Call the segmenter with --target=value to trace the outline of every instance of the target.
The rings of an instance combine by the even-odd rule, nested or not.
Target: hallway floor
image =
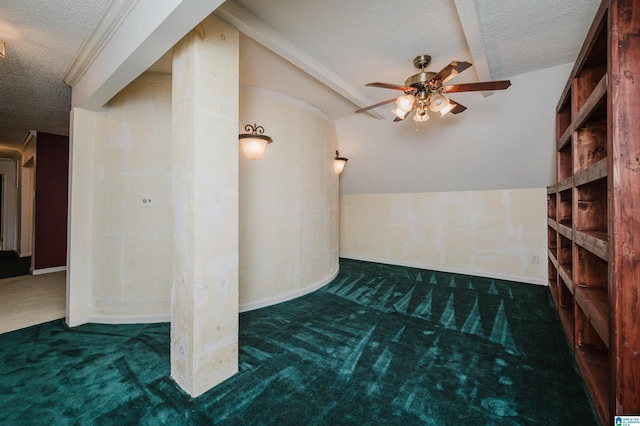
[[[52,274],[30,275],[0,279],[0,334],[28,327],[57,319],[64,318],[66,302],[66,272],[57,272]]]

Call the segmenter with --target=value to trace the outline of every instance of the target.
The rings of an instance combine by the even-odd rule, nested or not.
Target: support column
[[[174,219],[174,247],[172,259],[171,376],[191,397],[196,397],[236,373],[238,369],[238,102],[239,35],[237,31],[217,18],[209,16],[177,44],[173,51],[172,122],[172,191]]]

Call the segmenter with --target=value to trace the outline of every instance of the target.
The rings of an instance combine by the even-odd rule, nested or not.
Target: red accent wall
[[[67,247],[68,174],[69,158],[69,136],[64,136],[38,132],[36,144],[35,179],[34,258],[34,270],[64,266],[66,265]]]

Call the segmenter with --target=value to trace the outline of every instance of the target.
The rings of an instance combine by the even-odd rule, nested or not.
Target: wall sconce
[[[0,41],[0,59],[5,59],[6,57],[5,47],[5,43],[4,41]]]
[[[254,126],[247,124],[244,128],[247,132],[251,131],[251,133],[241,134],[238,136],[244,153],[249,160],[256,160],[261,158],[265,150],[267,145],[273,142],[272,138],[263,134],[265,129],[261,126],[257,126],[254,122]]]
[[[348,158],[342,157],[339,156],[339,152],[340,151],[336,150],[336,155],[334,158],[334,167],[335,173],[339,175],[343,170],[348,160]]]

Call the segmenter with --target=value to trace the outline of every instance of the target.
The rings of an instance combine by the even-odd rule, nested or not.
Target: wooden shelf
[[[574,292],[576,303],[578,303],[591,324],[602,340],[605,346],[609,347],[609,304],[607,290],[603,289],[583,287],[576,287]]]
[[[567,287],[572,294],[574,293],[574,283],[573,285],[571,266],[570,264],[562,264],[558,263],[558,271],[559,275],[565,283]]]
[[[556,203],[557,195],[555,194],[548,194],[547,199],[547,215],[549,218],[556,219],[557,215],[557,201]]]
[[[609,416],[609,364],[607,352],[586,347],[577,347],[575,351],[576,360],[590,394],[591,394],[594,405],[602,423],[605,424],[610,424],[611,419]]]
[[[559,223],[557,225],[557,231],[562,235],[567,238],[571,240],[573,239],[573,229],[563,224]]]
[[[586,168],[580,171],[574,175],[574,185],[579,186],[584,185],[595,181],[601,179],[608,177],[608,168],[607,159],[606,157]]]
[[[558,268],[557,253],[557,249],[549,249],[548,252],[549,259],[555,267],[556,269]]]
[[[574,348],[575,344],[574,339],[575,332],[574,323],[573,311],[567,308],[559,307],[558,312],[561,323],[569,341],[572,348]]]
[[[558,293],[558,281],[557,262],[554,263],[551,259],[551,253],[548,264],[548,282],[550,290],[551,295],[556,308],[559,308]]]
[[[563,225],[571,227],[573,222],[573,201],[572,190],[573,189],[569,188],[558,193],[557,206],[557,221],[559,225]]]
[[[561,192],[572,188],[573,184],[573,178],[572,176],[565,179],[557,184],[557,192]]]
[[[572,143],[567,143],[559,149],[558,149],[556,157],[557,159],[557,169],[558,191],[562,190],[560,183],[568,179],[572,179],[573,169],[573,160]],[[565,185],[565,189],[570,188],[571,184]],[[569,134],[572,135],[573,131]]]
[[[573,131],[573,127],[569,126],[558,140],[557,145],[557,150],[559,151],[565,148],[569,143],[570,142]]]
[[[640,86],[633,79],[633,71],[640,68],[640,18],[640,0],[624,1],[602,0],[561,96],[556,111],[556,162],[557,184],[547,188],[548,200],[547,225],[549,287],[568,338],[572,342],[580,370],[602,423],[610,425],[613,415],[636,415],[640,413],[640,366],[636,355],[640,352],[639,316],[637,311],[640,304],[640,267],[634,266],[640,255],[640,205],[636,201],[640,195],[640,175],[637,158],[640,151]]]
[[[573,157],[574,161],[574,174],[576,174],[601,160],[607,157],[607,108],[606,99],[603,99],[596,107],[589,116],[585,117],[585,122],[579,127],[575,127],[574,153]]]
[[[573,271],[573,281],[575,286],[583,286],[593,288],[607,289],[608,285],[608,262],[596,256],[588,250],[580,246],[576,245],[572,251],[573,259],[572,263]]]
[[[575,243],[591,252],[595,255],[606,261],[608,260],[608,234],[605,232],[575,230],[573,234],[573,239]]]
[[[608,80],[608,75],[605,74],[591,93],[573,120],[573,127],[576,129],[583,126],[585,122],[598,108],[606,99]]]

